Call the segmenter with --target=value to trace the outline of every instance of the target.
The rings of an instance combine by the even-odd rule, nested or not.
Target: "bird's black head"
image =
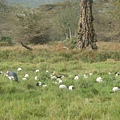
[[[75,89],[74,85],[72,88],[73,89]]]
[[[39,86],[39,83],[37,81],[36,86]]]

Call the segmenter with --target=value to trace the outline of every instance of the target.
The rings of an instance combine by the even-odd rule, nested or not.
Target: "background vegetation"
[[[1,0],[0,5],[1,10],[0,11],[0,37],[9,37],[14,41],[19,42],[17,41],[22,41],[27,43],[38,44],[42,44],[47,43],[51,41],[55,41],[64,40],[67,38],[68,34],[68,30],[70,27],[72,38],[77,38],[78,21],[79,17],[79,0],[72,1],[70,0],[65,0],[64,2],[60,2],[55,4],[40,5],[39,7],[35,8],[24,7],[22,4],[14,4],[11,6],[6,3],[5,0]],[[119,43],[119,35],[120,37],[119,30],[120,26],[119,25],[119,4],[120,4],[119,0],[111,0],[113,1],[105,0],[95,0],[93,6],[93,15],[95,19],[94,24],[98,40],[99,41],[118,41]],[[77,41],[77,39],[74,40]]]
[[[94,25],[98,38],[97,47],[98,45],[98,50],[94,51],[89,47],[85,50],[81,50],[75,46],[77,35],[77,22],[79,18],[79,0],[66,0],[62,3],[42,5],[37,8],[26,8],[21,5],[15,4],[11,6],[6,3],[5,0],[1,0],[0,5],[0,74],[0,97],[0,120],[120,120],[119,92],[114,93],[110,93],[113,87],[120,86],[120,76],[115,76],[115,72],[120,72],[120,46],[119,39],[120,35],[119,30],[119,0],[97,0],[93,5],[93,9],[95,21]],[[68,85],[74,85],[75,88],[72,92],[67,89],[61,90],[58,85],[54,84],[55,80],[51,80],[50,75],[53,71],[57,75],[64,75],[63,84]],[[19,82],[10,81],[3,74],[8,70],[12,70],[18,74]],[[34,50],[30,51],[22,47],[19,43],[20,40],[24,43],[29,43],[29,46]],[[39,81],[47,85],[46,89],[41,86],[37,87],[36,84]],[[66,40],[68,33],[68,26],[71,30],[72,38]],[[103,78],[103,83],[98,83],[95,81],[98,76]],[[27,80],[22,80],[22,79],[26,73],[30,75]],[[74,77],[75,75],[79,75],[79,80],[75,82]],[[18,72],[16,68],[20,67],[24,70]],[[39,79],[35,81],[34,78],[37,75]],[[83,78],[85,73],[89,78]],[[35,72],[36,68],[40,70],[38,73]],[[92,76],[88,75],[93,72]]]

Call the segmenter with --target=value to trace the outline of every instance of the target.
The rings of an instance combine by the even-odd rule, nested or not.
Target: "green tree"
[[[21,6],[20,5],[18,9],[18,6],[17,9],[14,9],[14,12],[16,16],[15,23],[18,29],[15,32],[17,36],[16,37],[17,41],[21,41],[26,43],[30,43],[37,44],[41,43],[41,44],[45,43],[49,41],[49,30],[51,25],[49,24],[49,20],[46,19],[48,18],[45,18],[44,14],[41,12],[35,9],[29,8],[24,8]]]

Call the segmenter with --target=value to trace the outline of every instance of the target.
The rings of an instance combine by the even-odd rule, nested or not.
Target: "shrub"
[[[65,44],[67,46],[73,49],[74,48],[76,47],[77,39],[75,38],[70,38],[72,39],[67,39],[63,41]]]
[[[0,41],[1,42],[7,42],[9,44],[13,44],[13,43],[10,37],[2,36],[1,40]]]
[[[9,46],[9,43],[7,42],[0,42],[0,46]]]

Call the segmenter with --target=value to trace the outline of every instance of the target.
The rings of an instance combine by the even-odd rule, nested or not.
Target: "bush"
[[[49,40],[49,35],[45,34],[37,36],[35,36],[30,38],[29,42],[32,44],[46,44]]]
[[[77,43],[77,39],[75,38],[70,38],[72,39],[67,39],[63,41],[65,44],[67,46],[73,49],[74,48],[75,48]]]
[[[9,46],[9,43],[7,42],[0,42],[0,46]]]
[[[13,44],[13,43],[10,37],[8,37],[2,36],[0,40],[0,46],[8,46]]]

